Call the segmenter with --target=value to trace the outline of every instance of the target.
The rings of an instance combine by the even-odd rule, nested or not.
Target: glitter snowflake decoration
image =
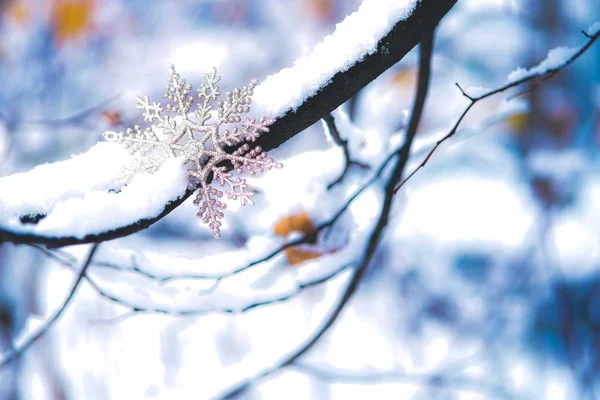
[[[252,198],[254,194],[248,187],[245,179],[233,176],[228,165],[240,173],[247,172],[252,175],[274,168],[280,168],[281,164],[274,161],[258,146],[253,148],[248,144],[256,141],[260,134],[269,131],[269,127],[274,121],[263,117],[259,119],[247,118],[242,122],[242,115],[250,111],[251,97],[258,82],[253,79],[247,86],[225,93],[225,101],[217,101],[220,95],[218,84],[220,79],[215,69],[206,75],[205,83],[200,86],[197,97],[191,94],[192,86],[176,73],[174,66],[170,64],[168,82],[164,96],[169,102],[166,107],[173,116],[167,115],[161,103],[150,102],[148,97],[138,97],[136,108],[143,110],[143,119],[151,125],[144,129],[138,126],[127,129],[125,133],[106,132],[104,136],[106,140],[120,143],[135,157],[133,163],[124,170],[124,179],[127,180],[136,173],[144,171],[155,172],[168,158],[181,157],[189,167],[188,173],[190,185],[199,188],[194,204],[199,206],[198,216],[214,233],[216,238],[220,237],[221,221],[226,205],[220,201],[224,193],[208,183],[209,177],[223,187],[228,199],[239,200],[241,205],[254,204]],[[225,152],[224,147],[236,145],[244,143],[231,153]],[[223,125],[234,125],[226,129],[222,129]],[[196,111],[189,112],[195,103]]]

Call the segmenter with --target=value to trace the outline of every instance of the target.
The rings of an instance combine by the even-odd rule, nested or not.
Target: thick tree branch
[[[29,337],[21,344],[3,356],[0,360],[0,369],[6,366],[26,352],[34,342],[41,338],[60,318],[66,310],[74,298],[77,291],[80,285],[86,276],[86,272],[89,267],[96,252],[100,244],[94,244],[89,251],[85,261],[78,274],[67,296],[59,308],[54,313],[34,334]]]
[[[426,35],[430,33],[445,14],[450,10],[457,0],[421,0],[412,14],[406,19],[397,23],[394,27],[378,44],[377,51],[363,58],[347,70],[338,72],[327,85],[311,96],[294,112],[289,112],[277,120],[271,127],[271,131],[258,139],[256,143],[266,151],[274,149],[336,109],[361,89],[403,58]],[[127,236],[142,230],[146,229],[163,218],[185,201],[195,190],[189,189],[181,198],[165,205],[164,210],[157,216],[140,220],[135,223],[117,229],[83,237],[67,236],[48,236],[39,234],[19,232],[0,226],[0,242],[5,241],[19,243],[36,243],[54,247],[105,241]]]
[[[316,344],[334,324],[347,304],[358,288],[360,283],[381,240],[390,216],[393,200],[394,188],[401,178],[409,157],[410,151],[421,117],[429,87],[431,66],[431,58],[433,46],[433,32],[425,36],[420,46],[419,77],[416,96],[407,131],[405,144],[393,155],[394,167],[385,185],[385,193],[382,206],[374,228],[368,240],[367,245],[360,260],[340,298],[329,315],[317,330],[308,340],[293,351],[284,359],[271,368],[264,371],[237,384],[222,395],[220,399],[232,399],[242,394],[267,377],[279,370],[293,364]]]

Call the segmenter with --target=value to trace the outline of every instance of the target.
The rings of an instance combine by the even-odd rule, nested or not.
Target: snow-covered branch
[[[39,167],[29,172],[0,179],[0,241],[44,244],[52,247],[104,241],[126,236],[147,228],[167,215],[187,199],[196,189],[187,187],[184,171],[175,162],[166,164],[154,174],[140,174],[127,186],[115,193],[112,184],[121,168],[129,163],[128,156],[114,144],[99,144],[88,152],[71,160]],[[366,0],[358,11],[339,24],[335,32],[329,36],[309,54],[294,65],[272,76],[256,88],[257,103],[268,116],[275,119],[270,132],[258,138],[255,144],[266,151],[276,148],[338,107],[370,82],[405,56],[438,22],[450,9],[457,0],[428,0],[380,1]],[[232,154],[239,146],[225,149]]]
[[[368,164],[352,159],[349,148],[348,139],[342,139],[335,123],[334,115],[328,114],[323,117],[323,119],[326,129],[330,135],[335,144],[342,149],[344,156],[344,169],[338,178],[328,185],[328,189],[332,188],[337,184],[341,182],[351,166],[355,165],[360,168],[365,169],[369,168]]]

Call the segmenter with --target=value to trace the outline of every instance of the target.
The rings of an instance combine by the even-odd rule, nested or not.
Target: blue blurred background
[[[576,63],[531,92],[509,100],[502,94],[477,105],[462,124],[462,130],[398,193],[388,230],[360,291],[330,335],[312,351],[307,361],[332,371],[352,371],[352,380],[289,369],[263,383],[246,396],[258,399],[474,399],[519,398],[556,400],[600,399],[600,174],[597,153],[600,130],[600,45],[595,45]],[[141,121],[134,104],[136,94],[161,98],[169,61],[191,83],[198,84],[213,66],[218,68],[228,89],[276,72],[308,52],[348,14],[356,10],[361,0],[0,0],[0,174],[7,175],[83,152],[102,139],[104,130],[120,130]],[[202,318],[141,315],[114,322],[123,310],[99,297],[91,287],[83,291],[60,323],[19,362],[0,372],[0,399],[196,399],[213,397],[237,381],[274,363],[311,333],[338,294],[342,276],[286,302],[240,315],[210,315]],[[586,38],[579,32],[600,18],[598,0],[460,0],[440,24],[436,39],[431,90],[409,169],[415,168],[434,143],[449,130],[467,102],[454,85],[494,88],[503,84],[513,69],[538,64],[554,46],[580,46]],[[212,242],[210,232],[190,217],[193,207],[188,203],[151,229],[111,243],[105,259],[136,253],[145,266],[160,272],[207,271],[241,259],[236,250],[260,247],[273,240],[276,224],[293,214],[317,222],[323,219],[328,185],[339,173],[343,158],[318,123],[272,153],[286,165],[273,180],[255,181],[266,194],[294,180],[295,189],[265,198],[269,207],[255,223],[242,211],[232,215],[221,242]],[[54,309],[67,291],[72,274],[34,249],[0,244],[0,351],[9,349],[13,340]],[[334,114],[339,128],[363,162],[369,163],[371,154],[381,155],[402,133],[412,101],[418,67],[415,50]],[[253,276],[241,278],[227,295],[254,299],[269,293],[283,272],[291,276],[334,262],[326,248],[308,247],[310,256],[286,254]],[[196,283],[146,288],[147,283],[98,270],[98,279],[115,294],[177,306],[195,303]],[[348,229],[363,230],[372,222],[379,197],[368,193],[352,207]],[[353,188],[370,173],[356,168],[346,178],[342,187]],[[338,246],[352,246],[342,229]],[[79,257],[85,250],[74,247],[66,250]],[[376,375],[382,371],[394,371],[395,376]]]

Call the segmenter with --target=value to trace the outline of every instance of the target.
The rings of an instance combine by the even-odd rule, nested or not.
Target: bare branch
[[[461,91],[462,95],[472,101],[474,101],[474,98],[466,93],[466,91],[462,88],[458,82],[455,83],[455,84],[460,91]]]
[[[339,177],[327,186],[328,191],[329,190],[342,181],[348,171],[352,165],[356,165],[358,167],[362,169],[368,169],[370,165],[352,159],[350,153],[348,143],[348,139],[342,139],[336,126],[334,118],[332,114],[326,114],[323,118],[327,126],[329,132],[333,140],[336,145],[342,148],[344,156],[345,165],[343,170]]]
[[[30,347],[35,342],[48,332],[51,327],[57,322],[73,300],[78,289],[81,283],[86,276],[86,272],[91,264],[93,257],[99,246],[99,244],[93,244],[87,255],[86,259],[77,276],[67,296],[59,308],[54,313],[34,334],[29,337],[21,344],[3,356],[0,360],[0,369],[6,366],[16,359],[23,355]]]
[[[134,303],[126,299],[119,297],[105,289],[90,276],[89,270],[84,273],[84,278],[100,296],[112,303],[130,309],[117,319],[122,320],[124,316],[129,317],[139,314],[161,314],[175,316],[201,316],[218,313],[225,314],[238,314],[245,313],[254,309],[283,302],[299,295],[305,289],[322,284],[336,277],[349,268],[352,264],[346,264],[336,269],[330,273],[305,282],[298,283],[294,289],[284,294],[275,296],[271,298],[249,303],[239,308],[226,307],[220,308],[216,307],[197,309],[185,309],[169,308],[162,306],[148,306]],[[92,263],[91,266],[95,266],[129,272],[135,271],[144,277],[148,277],[159,282],[166,280],[142,270],[136,265],[136,269],[121,267],[116,264],[100,262],[102,263]],[[74,270],[74,263],[70,260],[63,256],[57,255],[55,251],[48,250],[40,246],[31,245],[55,261]],[[199,295],[208,295],[214,293],[218,288],[223,279],[235,275],[231,273],[226,275],[217,276],[214,283],[208,289],[200,291]],[[189,277],[183,276],[166,277],[173,279],[201,279],[206,277],[193,275]],[[263,261],[257,261],[253,265]]]
[[[593,35],[586,35],[590,39],[562,65],[549,69],[545,72],[528,75],[522,78],[508,83],[502,86],[475,97],[470,96],[457,84],[457,86],[464,96],[470,99],[470,103],[464,110],[449,133],[436,142],[434,146],[425,157],[423,161],[395,188],[395,193],[410,179],[421,169],[425,166],[431,157],[444,142],[456,134],[459,126],[467,114],[476,103],[497,94],[531,81],[540,80],[535,84],[524,92],[520,94],[533,90],[539,83],[549,79],[574,62],[591,47],[594,42],[600,37],[600,31]]]
[[[229,307],[217,307],[193,309],[182,309],[158,307],[151,307],[140,305],[136,305],[124,299],[119,298],[105,290],[92,280],[87,278],[88,283],[103,297],[113,303],[129,309],[129,310],[117,318],[119,321],[140,314],[160,314],[178,317],[198,317],[213,314],[243,314],[258,308],[269,306],[284,302],[300,295],[306,289],[323,284],[336,277],[349,268],[352,264],[346,264],[336,269],[330,273],[309,281],[298,283],[294,289],[284,294],[274,296],[270,298],[249,303],[239,308]],[[214,290],[215,285],[208,290]]]

